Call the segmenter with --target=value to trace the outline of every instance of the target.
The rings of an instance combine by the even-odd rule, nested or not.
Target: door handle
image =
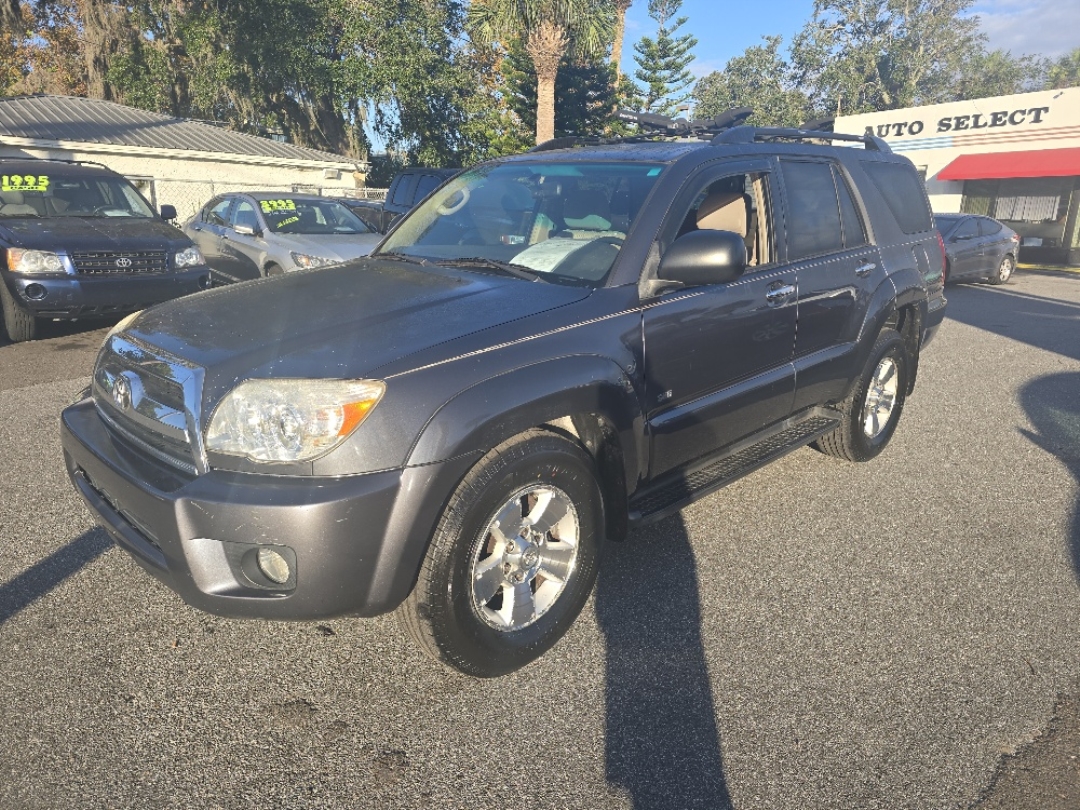
[[[781,283],[770,288],[766,295],[767,302],[771,305],[777,305],[781,303],[796,292],[796,287],[791,284],[785,284]]]
[[[860,277],[866,277],[878,266],[873,262],[867,262],[855,269],[856,275]]]

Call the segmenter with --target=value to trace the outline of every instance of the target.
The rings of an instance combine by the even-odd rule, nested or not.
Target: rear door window
[[[849,248],[857,247],[867,244],[867,239],[865,229],[860,215],[852,197],[849,187],[844,177],[837,167],[833,165],[833,173],[839,199],[843,231],[844,247]]]
[[[442,181],[440,177],[429,175],[423,175],[418,182],[414,198],[414,202],[419,202],[425,198],[440,185]]]
[[[888,207],[902,230],[906,234],[920,233],[931,229],[932,225],[931,216],[922,182],[913,168],[897,163],[875,162],[863,160],[861,166],[884,198]]]
[[[1000,233],[1002,229],[1002,225],[995,220],[987,218],[981,218],[979,221],[981,233],[985,236],[991,236]]]
[[[843,233],[839,207],[831,167],[828,163],[783,160],[781,164],[788,205],[786,224],[789,261],[836,251],[843,250]]]
[[[953,235],[953,240],[969,240],[978,236],[979,232],[977,220],[973,219],[964,220]]]

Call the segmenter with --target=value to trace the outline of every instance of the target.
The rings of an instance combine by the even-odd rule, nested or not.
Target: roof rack
[[[740,123],[754,113],[750,107],[731,108],[713,118],[689,121],[684,118],[675,119],[657,114],[620,109],[616,114],[619,120],[636,125],[641,131],[631,135],[610,137],[590,136],[568,136],[551,139],[531,148],[528,152],[538,152],[584,146],[635,143],[697,137],[708,141],[716,135]]]
[[[105,164],[96,161],[65,159],[48,157],[0,155],[0,160],[57,162],[72,165],[89,165],[98,166],[106,169],[112,171],[110,167]]]
[[[820,140],[858,142],[864,144],[867,150],[891,154],[891,149],[885,141],[873,135],[855,135],[819,130],[811,130],[795,128],[772,128],[745,126],[736,126],[717,135],[712,140],[713,145],[739,144],[749,144],[758,141],[785,140]]]

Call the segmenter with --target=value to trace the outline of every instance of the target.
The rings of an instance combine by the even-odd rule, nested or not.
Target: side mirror
[[[679,282],[686,286],[697,286],[729,282],[738,279],[745,270],[747,258],[745,242],[742,236],[733,232],[720,230],[699,230],[689,232],[678,238],[671,244],[661,260],[656,274],[659,279]]]
[[[242,224],[236,224],[233,228],[236,233],[248,236],[254,236],[258,235],[257,230],[253,226]]]
[[[159,207],[160,217],[166,221],[171,221],[177,219],[177,213],[176,208],[172,205],[164,204]]]

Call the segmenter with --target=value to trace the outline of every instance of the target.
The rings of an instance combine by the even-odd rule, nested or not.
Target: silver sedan
[[[338,201],[320,196],[277,192],[226,194],[212,199],[184,225],[184,231],[200,249],[216,283],[229,283],[338,263],[366,255],[382,240],[382,235],[374,232],[345,206]]]

